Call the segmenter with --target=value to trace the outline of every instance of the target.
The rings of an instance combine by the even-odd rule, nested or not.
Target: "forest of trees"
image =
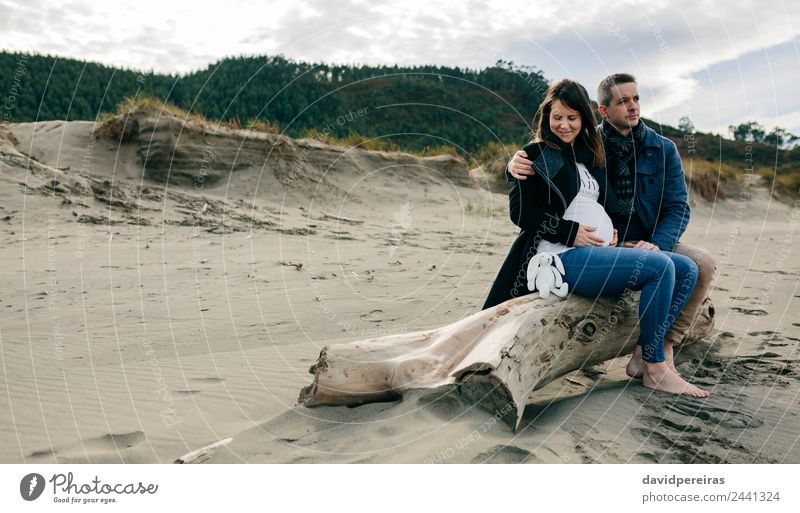
[[[755,142],[777,147],[783,149],[793,149],[800,139],[797,135],[793,134],[782,128],[776,127],[768,133],[760,123],[753,121],[749,121],[736,125],[730,125],[729,130],[735,140],[750,143]]]
[[[423,152],[457,151],[471,161],[496,161],[500,173],[509,154],[529,141],[531,117],[550,84],[539,70],[502,60],[482,71],[440,66],[403,67],[317,64],[292,61],[281,56],[246,56],[222,59],[204,69],[182,75],[170,75],[116,68],[72,59],[23,53],[0,52],[4,121],[17,122],[40,120],[94,120],[114,111],[127,98],[153,97],[157,105],[163,101],[215,122],[247,127],[252,123],[274,128],[294,138],[322,133],[346,142],[375,138],[367,147]],[[798,137],[778,127],[770,132],[754,121],[731,126],[732,140],[696,131],[691,120],[684,116],[676,128],[646,120],[647,124],[675,142],[684,158],[742,168],[745,154],[761,167],[761,174],[793,176],[791,190],[800,188],[800,150],[796,150]]]
[[[405,149],[418,150],[445,144],[454,146],[462,152],[473,152],[491,142],[525,143],[532,113],[541,101],[548,84],[539,70],[500,60],[495,66],[477,71],[452,67],[426,66],[410,67],[388,66],[341,66],[296,62],[280,56],[226,58],[201,70],[181,76],[139,72],[59,57],[3,52],[0,56],[0,74],[3,78],[2,91],[13,91],[13,103],[5,107],[6,121],[61,120],[92,120],[104,112],[113,112],[122,99],[136,95],[151,96],[212,120],[223,122],[236,119],[242,123],[260,121],[277,125],[290,136],[300,136],[312,128],[321,131],[328,125],[335,129],[334,136],[342,138],[352,134],[379,138]],[[368,114],[359,116],[347,115],[360,109]]]

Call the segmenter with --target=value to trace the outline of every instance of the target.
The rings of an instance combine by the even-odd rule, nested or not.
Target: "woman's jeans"
[[[653,363],[664,361],[664,337],[690,297],[696,282],[698,273],[697,265],[688,257],[668,252],[614,247],[587,247],[575,248],[559,254],[565,269],[564,281],[568,284],[570,292],[582,296],[592,297],[605,296],[618,296],[626,290],[641,290],[639,310],[640,328],[639,343],[642,347],[644,362]]]

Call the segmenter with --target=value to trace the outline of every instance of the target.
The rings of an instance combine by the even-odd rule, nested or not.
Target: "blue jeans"
[[[639,310],[640,328],[639,343],[642,347],[644,362],[653,363],[664,361],[664,337],[684,307],[692,292],[698,276],[698,267],[690,258],[669,252],[613,247],[578,247],[559,254],[565,269],[564,281],[568,284],[570,293],[588,297],[609,296],[618,296],[627,289],[641,291]]]

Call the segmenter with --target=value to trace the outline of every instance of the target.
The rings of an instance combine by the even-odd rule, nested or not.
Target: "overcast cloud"
[[[451,1],[409,0],[392,2],[299,0],[236,1],[216,2],[139,0],[135,2],[61,2],[0,0],[0,47],[7,50],[24,50],[94,61],[117,66],[170,73],[183,73],[202,68],[227,55],[280,54],[298,60],[337,63],[403,64],[438,64],[482,68],[502,59],[539,67],[549,79],[569,77],[582,81],[592,93],[599,79],[611,72],[630,71],[639,77],[644,115],[675,125],[680,116],[689,115],[699,130],[726,131],[727,125],[755,118],[770,128],[777,124],[800,134],[800,102],[796,93],[800,67],[800,2],[752,0],[732,2],[695,0],[590,2],[520,1],[495,2],[476,0]]]

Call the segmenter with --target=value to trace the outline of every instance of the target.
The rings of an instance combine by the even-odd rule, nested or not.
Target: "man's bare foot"
[[[643,377],[643,385],[647,388],[674,394],[702,398],[710,396],[709,392],[703,390],[687,382],[664,362],[658,363],[647,363]]]
[[[626,367],[626,374],[630,377],[636,379],[641,379],[645,373],[646,363],[642,358],[642,348],[638,343]],[[665,360],[669,368],[674,372],[679,375],[674,363],[673,353],[673,344],[665,342],[664,348]]]

